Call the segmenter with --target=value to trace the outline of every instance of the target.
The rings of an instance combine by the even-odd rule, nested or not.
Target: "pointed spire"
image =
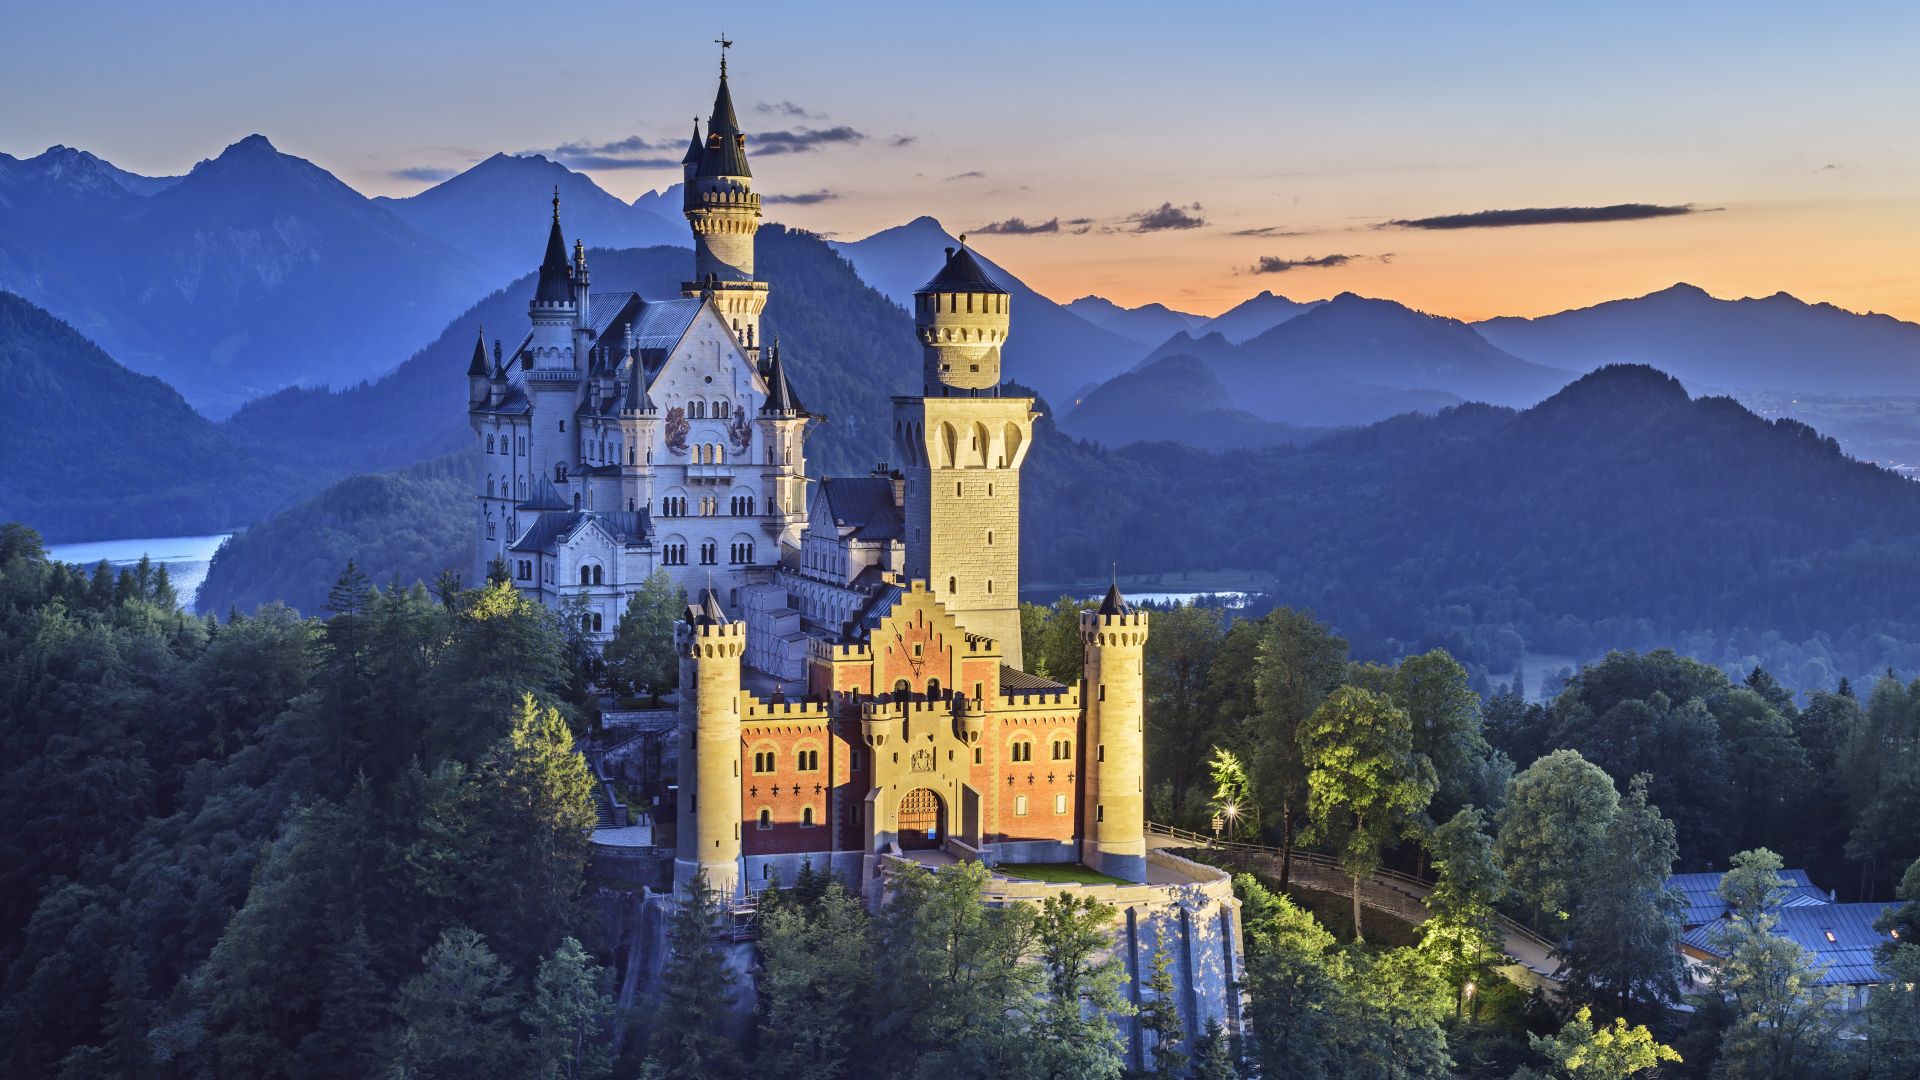
[[[489,375],[487,354],[483,326],[478,333],[475,348],[472,355],[468,372],[468,378],[485,378]]]
[[[768,385],[768,395],[762,409],[762,413],[775,413],[791,415],[807,415],[804,407],[799,401],[786,374],[777,336],[769,350],[770,356],[766,377]]]
[[[745,150],[745,136],[741,132],[731,96],[723,51],[721,75],[697,174],[702,177],[750,177]]]
[[[1133,609],[1123,596],[1117,586],[1117,567],[1114,580],[1098,610],[1098,614],[1105,616],[1113,616],[1131,614]]]
[[[535,298],[535,303],[570,303],[572,299],[570,291],[571,277],[559,215],[559,190],[556,184],[553,197],[553,219],[544,257],[540,268]]]
[[[697,115],[694,119],[692,139],[689,147],[682,161],[682,165],[697,165],[701,159],[704,147],[704,143],[700,133],[700,122]]]

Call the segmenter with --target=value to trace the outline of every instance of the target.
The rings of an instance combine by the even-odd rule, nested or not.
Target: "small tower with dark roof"
[[[761,216],[761,198],[754,192],[746,151],[746,135],[741,131],[731,96],[723,51],[719,84],[705,140],[690,148],[682,163],[685,179],[683,208],[693,234],[695,253],[694,279],[683,284],[684,297],[710,296],[750,357],[757,357],[760,342],[759,321],[767,300],[767,285],[754,279],[754,243]]]
[[[711,586],[687,606],[676,628],[676,646],[680,657],[679,722],[680,785],[677,805],[675,889],[684,891],[697,872],[704,870],[709,888],[732,898],[741,885],[741,669],[746,640],[744,623],[729,619]]]
[[[922,345],[925,392],[931,396],[994,390],[1001,380],[1000,351],[1009,331],[1009,293],[994,281],[961,239],[960,248],[946,248],[946,260],[939,272],[915,293],[915,326]]]
[[[1114,582],[1098,609],[1082,613],[1081,625],[1084,653],[1082,699],[1086,717],[1086,795],[1082,802],[1082,860],[1091,868],[1132,882],[1146,880],[1144,805],[1144,647],[1148,634],[1148,615],[1127,602]]]
[[[471,357],[467,374],[470,390],[470,409],[486,405],[489,397],[489,378],[490,374],[484,332],[482,327],[477,334],[476,344]]]

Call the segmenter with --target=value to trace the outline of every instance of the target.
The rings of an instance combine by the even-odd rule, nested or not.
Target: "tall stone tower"
[[[923,352],[923,396],[894,398],[895,440],[905,472],[906,572],[909,579],[923,579],[966,630],[997,639],[1010,663],[1019,664],[1022,648],[1018,603],[1020,469],[1031,440],[1033,398],[1000,396],[1000,352],[1009,328],[1009,294],[988,276],[962,242],[960,249],[949,249],[941,271],[915,294],[915,321]]]
[[[680,660],[679,721],[680,786],[677,805],[675,890],[684,890],[697,871],[705,870],[709,888],[730,898],[740,889],[741,842],[741,665],[746,643],[745,623],[729,620],[712,590],[707,588],[697,603],[689,605],[675,633]]]
[[[1082,801],[1083,861],[1095,870],[1130,881],[1146,881],[1144,810],[1144,645],[1148,635],[1148,615],[1126,603],[1115,583],[1096,612],[1082,612],[1081,625],[1084,647],[1083,701],[1086,712],[1086,794]]]
[[[740,130],[729,89],[724,51],[719,85],[704,144],[690,148],[684,159],[684,212],[693,232],[695,251],[695,279],[683,284],[683,296],[696,297],[711,295],[750,357],[757,360],[760,341],[759,319],[767,301],[767,284],[754,280],[754,242],[761,215],[760,197],[754,193],[746,153],[746,137]]]
[[[558,188],[553,198],[553,220],[529,313],[532,324],[524,386],[537,415],[571,417],[575,410],[582,373],[577,358],[584,334],[585,280],[575,281],[575,268],[569,264],[560,219]],[[564,423],[533,426],[529,437],[529,498],[539,492],[542,479],[553,480],[558,476],[556,466],[576,460],[577,432],[566,431]],[[579,276],[585,279],[584,257],[580,257]]]

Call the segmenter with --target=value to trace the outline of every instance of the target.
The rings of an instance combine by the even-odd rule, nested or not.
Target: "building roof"
[[[691,143],[682,160],[682,165],[698,164],[701,158],[703,150],[703,141],[700,133],[699,120],[695,118],[693,128]]]
[[[875,595],[855,624],[855,633],[857,637],[864,637],[870,634],[890,612],[904,594],[903,588],[896,584],[891,584]]]
[[[1133,611],[1132,607],[1125,599],[1118,588],[1116,579],[1111,585],[1098,610],[1098,614],[1105,616],[1113,616],[1129,614]]]
[[[820,480],[820,490],[836,526],[853,529],[855,537],[865,540],[889,540],[903,538],[904,530],[901,509],[895,504],[893,482],[889,476],[868,475],[855,477],[830,477]]]
[[[762,412],[806,416],[806,411],[795,393],[787,376],[777,340],[770,350],[770,360],[765,377],[768,384],[768,394],[762,407]]]
[[[516,551],[549,551],[573,537],[580,529],[590,526],[599,528],[615,542],[632,545],[650,542],[653,536],[653,528],[648,510],[609,513],[588,511],[565,510],[540,512],[509,548]]]
[[[484,335],[484,329],[482,327],[477,333],[476,345],[472,356],[467,374],[469,378],[485,378],[489,376],[489,365]]]
[[[940,271],[917,291],[916,295],[953,292],[972,293],[1005,294],[1007,290],[994,281],[963,243],[959,248],[946,248],[946,261]]]
[[[750,177],[745,150],[745,136],[741,133],[733,105],[723,60],[713,111],[708,126],[708,134],[696,174],[700,177]]]
[[[1841,904],[1815,904],[1783,908],[1774,913],[1774,933],[1789,938],[1813,954],[1816,966],[1824,969],[1818,981],[1822,985],[1861,985],[1879,982],[1883,977],[1875,961],[1875,950],[1893,940],[1887,932],[1875,929],[1873,923],[1889,908],[1885,903],[1849,903]],[[1722,955],[1718,938],[1729,921],[1723,917],[1688,931],[1682,938],[1682,943],[1715,957]]]
[[[1682,913],[1682,925],[1690,927],[1700,925],[1727,915],[1730,909],[1719,892],[1724,872],[1678,873],[1669,877],[1667,883],[1668,888],[1681,894],[1685,907]],[[1802,906],[1813,903],[1824,904],[1830,901],[1828,894],[1814,887],[1807,872],[1801,868],[1779,871],[1779,876],[1787,882],[1781,906]]]
[[[1000,686],[1003,691],[1020,692],[1060,692],[1066,689],[1066,685],[1029,672],[1022,671],[1004,663],[1000,667]]]
[[[703,588],[698,600],[689,604],[683,614],[684,620],[693,626],[727,625],[730,621],[712,588]]]
[[[530,497],[518,505],[517,509],[532,511],[553,511],[572,510],[571,504],[560,493],[551,479],[543,474],[535,480]]]
[[[656,351],[663,354],[679,342],[698,315],[705,301],[699,297],[642,302],[634,326],[635,347],[645,352]]]
[[[571,273],[560,223],[558,190],[556,186],[553,202],[553,218],[544,258],[540,267],[534,300],[541,303],[566,303],[571,301]]]

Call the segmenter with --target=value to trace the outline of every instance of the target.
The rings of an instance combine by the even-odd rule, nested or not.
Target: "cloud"
[[[628,137],[608,142],[575,141],[544,150],[525,152],[539,154],[570,168],[607,170],[655,168],[678,165],[684,145],[677,140],[654,142],[639,136]]]
[[[1358,259],[1376,258],[1386,262],[1390,256],[1371,256],[1343,254],[1330,254],[1325,256],[1290,259],[1274,256],[1261,256],[1249,272],[1257,274],[1278,273],[1310,268],[1338,268]]]
[[[1693,204],[1669,205],[1630,203],[1598,207],[1575,207],[1500,209],[1413,219],[1393,219],[1385,225],[1430,230],[1507,227],[1535,225],[1643,220],[1700,212]]]
[[[949,182],[967,179],[983,178],[987,175],[984,171],[976,170],[972,170],[945,177],[945,181]]]
[[[1263,238],[1278,237],[1296,237],[1308,235],[1304,232],[1288,231],[1278,226],[1269,226],[1251,228],[1234,231],[1231,235],[1237,237],[1259,237]]]
[[[814,113],[788,100],[775,102],[760,102],[755,105],[755,110],[763,114],[776,115],[800,119],[824,119],[824,114]]]
[[[1060,220],[1056,217],[1043,222],[1028,223],[1018,217],[1011,217],[1003,221],[990,223],[972,230],[972,233],[994,235],[1020,235],[1057,234],[1060,230]]]
[[[389,176],[399,179],[438,183],[458,174],[461,170],[449,167],[423,166],[411,166],[391,170]]]
[[[749,136],[749,152],[765,156],[792,153],[810,152],[823,146],[838,144],[857,144],[865,140],[866,136],[853,128],[843,125],[824,129],[795,128],[789,131],[772,131]]]
[[[1075,235],[1083,235],[1089,232],[1096,223],[1093,218],[1076,218],[1068,220],[1065,224],[1070,227],[1071,233]]]
[[[1133,231],[1142,233],[1154,231],[1191,229],[1203,226],[1207,223],[1197,214],[1202,208],[1199,202],[1178,207],[1168,202],[1157,208],[1128,216],[1122,221],[1133,226]]]
[[[770,194],[762,197],[762,202],[768,204],[813,205],[839,199],[838,193],[823,189],[811,192],[784,194]]]
[[[913,135],[893,135],[889,141],[889,145],[896,148],[908,146],[918,141],[918,137]]]

